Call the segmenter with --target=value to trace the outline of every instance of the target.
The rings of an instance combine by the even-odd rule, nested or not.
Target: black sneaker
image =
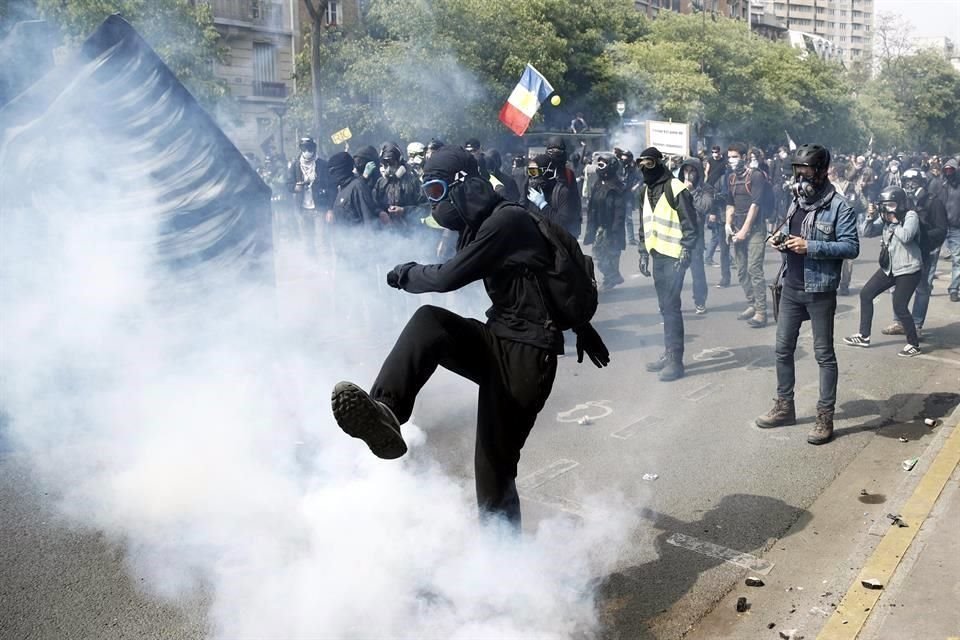
[[[953,292],[950,292],[950,301],[953,302],[960,302],[960,292],[955,291],[951,291]]]
[[[383,459],[394,459],[403,456],[408,450],[401,434],[399,421],[387,405],[371,398],[365,391],[355,384],[343,381],[336,384],[332,394],[332,407],[334,416],[341,429],[350,436],[363,440],[376,456]]]
[[[870,337],[863,337],[858,333],[851,336],[843,338],[844,343],[851,346],[856,346],[865,348],[870,346]]]
[[[903,347],[903,349],[898,352],[898,356],[905,357],[913,357],[921,354],[921,351],[919,347],[908,344]]]

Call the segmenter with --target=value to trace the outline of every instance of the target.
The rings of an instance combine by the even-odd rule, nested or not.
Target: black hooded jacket
[[[487,313],[489,329],[498,337],[535,346],[558,354],[563,352],[563,337],[560,331],[550,326],[545,304],[535,277],[529,273],[546,269],[552,263],[550,247],[524,205],[506,202],[485,179],[474,177],[461,186],[466,192],[464,218],[467,226],[461,233],[457,252],[447,263],[428,265],[415,264],[407,270],[400,283],[401,288],[411,293],[444,292],[456,290],[481,279],[492,304]]]
[[[336,193],[332,208],[334,216],[334,223],[340,226],[350,226],[369,225],[375,228],[379,220],[369,185],[353,173],[353,161],[345,151],[331,156],[329,164],[329,173],[331,181],[336,185]]]
[[[603,229],[611,249],[624,250],[626,246],[625,227],[628,193],[627,187],[617,178],[606,180],[598,180],[592,190],[588,206],[587,219],[587,227],[583,244],[588,245],[593,243],[599,230]]]
[[[704,181],[704,170],[703,165],[699,159],[695,158],[689,158],[682,163],[678,173],[678,179],[684,182],[687,169],[692,168],[696,170],[697,174],[697,178],[691,191],[691,195],[698,218],[699,232],[703,234],[703,228],[707,216],[712,212],[715,196],[715,189],[712,184]]]

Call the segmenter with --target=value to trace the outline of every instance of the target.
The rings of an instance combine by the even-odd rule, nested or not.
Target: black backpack
[[[547,240],[551,250],[553,262],[546,270],[533,273],[539,286],[540,292],[554,326],[562,331],[585,325],[591,320],[598,306],[598,292],[593,259],[584,255],[576,238],[558,224],[539,214],[528,211],[542,236]]]

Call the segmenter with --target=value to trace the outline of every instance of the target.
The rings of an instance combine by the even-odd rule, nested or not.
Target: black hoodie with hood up
[[[331,157],[328,163],[330,178],[336,189],[333,205],[334,223],[341,226],[349,226],[368,225],[374,228],[380,224],[376,209],[369,185],[354,173],[354,160],[347,152],[339,152]]]
[[[545,270],[552,262],[550,247],[531,216],[522,204],[506,202],[486,180],[478,176],[465,151],[450,146],[436,151],[427,161],[424,170],[424,181],[439,177],[452,183],[450,197],[433,207],[433,216],[440,225],[459,232],[457,253],[446,263],[427,265],[413,264],[405,272],[399,283],[401,289],[412,293],[445,292],[456,290],[481,279],[492,304],[487,313],[489,329],[498,337],[535,346],[558,354],[563,352],[563,334],[550,324],[546,306],[533,272]],[[456,179],[461,170],[470,175]]]

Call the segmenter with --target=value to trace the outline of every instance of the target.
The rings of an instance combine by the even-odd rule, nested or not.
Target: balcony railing
[[[274,0],[210,0],[215,20],[227,20],[248,23],[252,25],[277,30],[289,30],[289,20],[284,3]]]
[[[287,95],[287,87],[285,83],[281,82],[253,81],[253,96],[276,98],[285,98]]]

